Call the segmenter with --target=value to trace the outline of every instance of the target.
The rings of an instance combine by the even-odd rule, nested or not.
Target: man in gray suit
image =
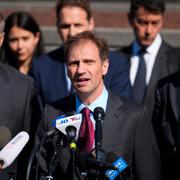
[[[24,180],[25,178],[26,164],[27,166],[28,158],[29,154],[32,148],[33,139],[38,122],[40,118],[40,114],[37,102],[36,93],[33,81],[30,77],[23,75],[13,68],[7,65],[0,62],[0,102],[1,100],[0,107],[0,127],[5,127],[9,129],[11,133],[12,138],[22,131],[25,131],[29,133],[31,139],[18,157],[16,161],[12,163],[9,167],[0,171],[0,180],[8,180],[10,179],[15,180]],[[4,21],[2,16],[0,13],[0,47],[2,44],[4,33]],[[4,133],[4,138],[6,135]],[[38,116],[39,113],[39,118]]]
[[[131,99],[140,104],[144,105],[149,108],[149,111],[152,112],[154,105],[154,97],[155,87],[158,80],[170,74],[175,72],[180,69],[180,65],[178,56],[176,54],[177,49],[173,48],[164,41],[160,33],[163,25],[164,20],[165,4],[162,0],[131,0],[130,11],[128,15],[129,22],[134,32],[135,38],[134,42],[130,46],[122,48],[121,51],[129,60],[130,76],[131,85],[133,86],[132,97]]]
[[[128,166],[121,176],[126,179],[151,180],[160,180],[160,164],[159,153],[149,117],[145,108],[142,108],[128,101],[113,94],[107,90],[103,82],[103,76],[107,73],[109,64],[108,55],[108,48],[106,43],[102,40],[95,36],[92,32],[86,31],[69,38],[65,47],[65,52],[68,75],[76,91],[76,93],[53,103],[52,105],[46,105],[44,114],[37,132],[37,143],[41,141],[47,131],[53,128],[52,124],[56,118],[61,116],[70,112],[75,112],[78,114],[83,114],[85,108],[90,110],[90,118],[88,122],[93,126],[88,126],[88,130],[92,129],[96,127],[96,123],[92,115],[92,113],[97,106],[103,108],[105,112],[105,117],[103,123],[102,149],[108,154],[112,154],[117,158],[111,159],[109,163],[112,163],[121,156],[124,159]],[[61,151],[57,149],[57,152],[62,152],[57,156],[60,157],[55,173],[49,173],[56,179],[60,178],[65,179],[72,179],[72,173],[75,172],[74,176],[78,179],[78,172],[85,171],[89,168],[85,167],[83,168],[78,166],[78,163],[83,164],[84,161],[80,159],[82,152],[79,145],[77,149],[78,156],[75,161],[76,166],[75,171],[70,170],[71,157],[69,153],[70,151],[67,141],[67,136],[60,132],[58,135],[53,137],[49,143],[44,144],[39,161],[42,172],[46,172],[44,176],[48,175],[47,171],[50,164],[52,164],[51,159],[51,151],[54,155],[53,147],[57,148],[60,141],[61,143]],[[91,142],[91,146],[89,146],[89,152],[93,154],[94,143],[96,143],[96,138],[85,140],[83,144],[79,144],[80,137],[85,120],[83,118],[78,136],[78,140],[77,144],[82,146]],[[92,136],[94,136],[94,129],[93,131],[85,133],[85,138]],[[90,171],[88,171],[88,177]],[[77,167],[79,168],[77,172]]]

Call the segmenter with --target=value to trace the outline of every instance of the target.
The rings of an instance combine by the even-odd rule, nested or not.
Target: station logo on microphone
[[[76,123],[77,121],[81,121],[82,119],[82,114],[75,114],[77,115],[67,116],[69,117],[60,118],[56,120],[56,126],[63,125],[63,124]]]

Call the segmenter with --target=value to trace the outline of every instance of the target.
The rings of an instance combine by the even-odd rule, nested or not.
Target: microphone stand
[[[77,152],[76,139],[75,141],[76,137],[76,131],[77,131],[75,127],[73,126],[68,126],[66,129],[67,137],[70,143],[69,144],[71,152],[71,156],[70,165],[71,165],[70,170],[69,179],[71,180],[75,180],[75,171],[76,169],[75,164],[76,150]]]
[[[53,173],[55,170],[59,161],[59,155],[61,154],[63,146],[63,138],[62,140],[61,138],[60,143],[58,143],[57,147],[54,152],[51,158],[49,165],[48,175],[46,177],[47,180],[52,180],[53,178]]]
[[[36,165],[35,170],[36,168],[35,173],[35,177],[33,177],[37,180],[38,178],[38,170],[39,164],[38,159],[39,161],[39,156],[41,149],[43,145],[44,144],[49,142],[50,140],[51,142],[52,137],[58,134],[58,130],[54,129],[51,130],[47,132],[46,133],[45,135],[39,144],[36,144],[31,153],[28,164],[26,172],[26,180],[29,180],[30,178],[31,171],[33,163],[34,159],[35,161],[36,153],[38,152]]]
[[[32,166],[33,162],[35,158],[36,153],[39,148],[40,145],[39,144],[35,146],[32,151],[30,156],[27,168],[26,175],[26,180],[29,180]]]
[[[104,151],[103,151],[101,147],[102,147],[102,135],[103,137],[102,128],[103,121],[105,114],[103,108],[99,107],[96,107],[94,110],[93,115],[95,122],[96,120],[95,129],[95,151],[96,159],[99,164],[101,164],[105,162],[106,162],[106,155]],[[96,174],[97,178],[102,179],[102,177],[104,174],[105,173],[101,171],[103,170],[96,170]]]
[[[97,158],[93,160],[94,159],[91,159],[87,160],[87,166],[89,165],[88,175],[88,179],[94,179],[92,180],[96,179],[97,180],[97,179],[101,180],[105,178],[105,171],[110,168],[111,168],[107,162],[106,161],[106,155],[105,151],[101,150],[103,149],[97,149],[99,150],[95,150],[98,154],[99,158],[100,157],[98,161]]]

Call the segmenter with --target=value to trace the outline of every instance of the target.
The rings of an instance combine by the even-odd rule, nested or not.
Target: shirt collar
[[[108,92],[106,88],[104,86],[102,94],[91,104],[88,106],[87,106],[82,103],[81,102],[77,96],[76,94],[76,112],[77,114],[81,112],[81,111],[84,107],[88,107],[91,111],[92,113],[96,107],[102,107],[106,113],[107,102],[108,98]]]
[[[158,52],[160,45],[161,47],[162,39],[160,34],[158,34],[155,39],[151,45],[147,47],[146,51],[151,54],[155,54],[155,56]],[[136,41],[138,40],[134,41],[133,46],[133,55],[137,55],[140,49],[141,49],[141,45]]]
[[[158,34],[153,42],[147,49],[147,51],[148,53],[156,55],[158,52],[162,42],[162,38],[161,38],[160,34]]]

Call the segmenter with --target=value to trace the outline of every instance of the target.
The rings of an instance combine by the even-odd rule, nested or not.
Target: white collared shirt
[[[145,53],[144,57],[146,65],[146,83],[148,86],[151,76],[152,72],[157,55],[162,42],[162,38],[161,38],[160,34],[158,34],[153,43],[146,49],[147,53]],[[130,80],[132,85],[134,85],[135,78],[137,73],[139,62],[139,56],[137,54],[140,48],[141,48],[137,41],[136,40],[133,44],[133,52],[130,61],[131,64],[130,69]]]
[[[86,106],[80,102],[79,98],[76,95],[76,113],[79,114],[84,107],[86,107],[90,109],[92,113],[96,107],[102,107],[104,110],[105,113],[106,111],[108,96],[108,92],[106,88],[104,86],[102,94],[91,104],[88,106]],[[95,128],[95,121],[93,117],[93,115],[91,112],[90,116],[94,126],[94,130]]]

